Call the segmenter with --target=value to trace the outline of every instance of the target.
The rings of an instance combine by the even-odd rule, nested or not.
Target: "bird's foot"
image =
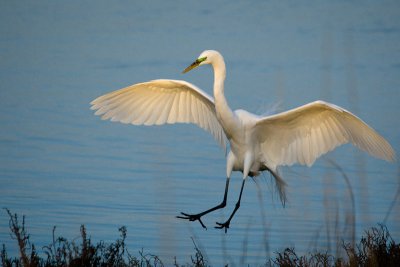
[[[200,224],[201,224],[203,228],[207,229],[207,228],[201,220],[201,216],[203,215],[197,214],[189,214],[181,212],[181,215],[183,216],[175,216],[180,219],[185,219],[190,221],[194,221],[198,220]]]
[[[230,220],[225,221],[227,222],[221,223],[216,222],[217,226],[214,227],[217,229],[224,229],[225,233],[227,233],[227,229],[229,228],[230,224]]]

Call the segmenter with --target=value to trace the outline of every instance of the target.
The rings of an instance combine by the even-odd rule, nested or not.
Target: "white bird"
[[[205,228],[201,219],[203,215],[226,206],[229,183],[232,171],[239,171],[244,174],[239,197],[234,209],[229,218],[223,223],[217,223],[216,228],[223,228],[226,232],[230,225],[231,220],[239,207],[246,178],[256,176],[267,169],[273,176],[283,204],[286,200],[285,183],[278,173],[278,166],[289,165],[296,163],[311,166],[318,157],[332,150],[338,146],[349,142],[373,156],[389,161],[395,161],[395,152],[387,141],[363,121],[348,111],[338,106],[322,101],[316,101],[285,112],[270,116],[262,117],[250,113],[244,110],[231,111],[224,94],[224,83],[226,76],[225,61],[219,52],[211,50],[206,50],[188,67],[182,72],[185,73],[201,65],[211,64],[214,71],[214,99],[197,87],[185,81],[161,79],[132,85],[122,89],[101,96],[91,102],[91,109],[96,110],[95,115],[102,115],[102,119],[137,125],[155,125],[179,123],[193,123],[210,132],[222,147],[226,149],[226,141],[230,142],[230,150],[227,155],[226,172],[226,184],[223,199],[219,205],[197,214],[182,213],[178,218],[199,222]]]

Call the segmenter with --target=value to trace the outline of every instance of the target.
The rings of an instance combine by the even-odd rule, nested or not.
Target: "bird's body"
[[[265,163],[262,158],[262,152],[259,145],[257,145],[257,138],[255,128],[258,118],[257,116],[244,110],[236,110],[234,113],[236,123],[234,133],[230,136],[228,138],[230,145],[230,151],[227,157],[229,164],[232,164],[232,171],[240,171],[245,173],[245,168],[244,164],[246,156],[249,158],[248,164],[247,169],[248,167],[248,176],[257,176],[261,170],[266,170],[263,166]],[[229,167],[227,170],[227,175],[229,176],[230,169]]]
[[[288,165],[299,163],[311,166],[318,157],[332,150],[336,147],[349,142],[376,157],[390,161],[395,160],[395,154],[389,143],[359,118],[342,108],[323,101],[316,101],[282,113],[264,117],[255,115],[243,110],[232,111],[224,95],[224,83],[226,75],[226,71],[224,59],[217,51],[206,50],[199,57],[185,72],[204,64],[211,64],[214,71],[214,99],[197,87],[185,81],[169,80],[158,80],[137,84],[106,94],[92,101],[92,109],[97,110],[95,115],[101,115],[105,119],[138,125],[158,125],[166,123],[193,123],[210,132],[224,149],[228,140],[230,149],[227,156],[226,173],[227,177],[224,198],[220,204],[199,214],[183,214],[177,217],[192,221],[197,220],[205,227],[200,218],[211,211],[225,207],[231,171],[239,171],[243,173],[243,180],[239,198],[234,210],[228,220],[223,223],[217,223],[219,228],[229,228],[230,221],[239,207],[245,181],[248,176],[257,176],[260,172],[268,170],[274,177],[282,202],[285,202],[285,183],[278,173],[277,166]]]

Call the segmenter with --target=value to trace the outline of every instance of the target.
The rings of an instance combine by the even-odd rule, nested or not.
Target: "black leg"
[[[228,220],[223,223],[218,223],[217,221],[215,228],[222,229],[224,228],[226,234],[228,227],[229,229],[230,222],[237,210],[239,209],[242,195],[243,190],[246,179],[244,179],[242,183],[242,184],[238,201],[237,202],[233,211],[228,219]]]
[[[200,213],[196,214],[189,214],[181,212],[181,215],[183,216],[175,216],[178,218],[182,219],[186,219],[190,221],[194,221],[198,220],[202,226],[202,227],[206,229],[206,227],[201,220],[201,217],[209,213],[218,209],[224,208],[226,205],[227,196],[229,185],[230,178],[228,178],[226,179],[226,183],[223,201],[218,205],[214,207]]]

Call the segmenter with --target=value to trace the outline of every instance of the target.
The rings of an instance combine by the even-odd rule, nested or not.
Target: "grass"
[[[119,228],[120,237],[113,243],[107,244],[101,241],[95,245],[88,236],[86,228],[82,225],[80,229],[80,238],[79,242],[68,240],[60,236],[56,237],[56,227],[53,228],[52,240],[50,244],[41,248],[43,256],[39,256],[38,252],[25,228],[25,219],[24,215],[21,222],[17,214],[13,214],[6,208],[9,218],[9,226],[12,238],[16,240],[19,250],[19,257],[9,257],[4,243],[0,252],[1,265],[5,267],[12,266],[42,266],[46,267],[55,266],[59,267],[70,266],[132,266],[136,267],[165,266],[158,256],[139,251],[137,255],[132,255],[128,250],[125,244],[127,229],[123,227]],[[400,244],[395,242],[384,225],[379,225],[367,231],[355,247],[348,244],[343,243],[343,247],[347,254],[347,259],[337,258],[325,252],[316,252],[301,256],[297,255],[294,248],[287,248],[283,251],[275,253],[275,258],[266,259],[265,266],[350,266],[372,266],[400,266]],[[210,266],[192,238],[195,253],[190,257],[191,262],[180,265],[175,258],[173,266]]]

